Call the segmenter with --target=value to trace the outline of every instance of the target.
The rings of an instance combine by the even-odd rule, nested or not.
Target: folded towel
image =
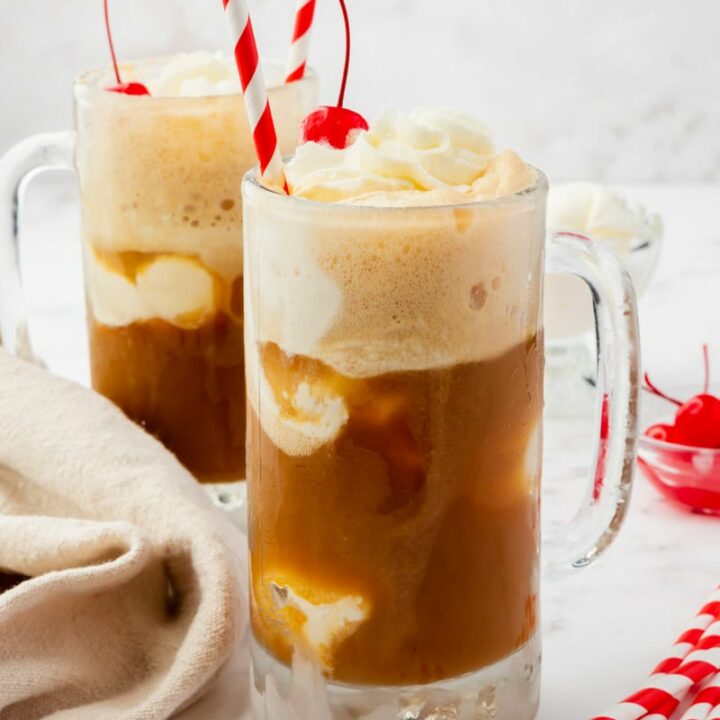
[[[0,719],[163,720],[198,697],[222,667],[242,629],[246,561],[243,536],[209,502],[202,488],[168,451],[101,396],[0,351]]]

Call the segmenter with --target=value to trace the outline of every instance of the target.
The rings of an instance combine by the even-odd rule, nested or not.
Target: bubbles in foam
[[[508,204],[467,206],[461,228],[456,221],[456,208],[362,208],[290,201],[250,187],[246,215],[250,241],[246,282],[248,317],[245,345],[250,348],[274,342],[286,355],[316,358],[344,377],[361,378],[395,372],[431,369],[494,358],[537,333],[540,328],[538,275],[544,242],[542,198],[531,195]],[[247,364],[249,399],[257,413],[260,404],[262,426],[278,447],[291,454],[306,454],[336,436],[343,423],[320,422],[313,429],[288,422],[273,403],[260,360],[252,357]]]
[[[471,287],[469,304],[472,309],[479,310],[484,306],[488,296],[488,292],[485,288],[485,282],[481,282]]]
[[[533,198],[517,204],[468,208],[469,218],[459,231],[453,208],[419,208],[396,211],[345,208],[342,212],[326,213],[314,206],[294,205],[288,213],[277,207],[259,209],[263,222],[251,273],[261,279],[252,289],[251,301],[258,318],[257,340],[277,343],[285,352],[315,357],[344,375],[359,377],[395,371],[438,367],[496,356],[537,330],[537,290],[527,283],[528,273],[539,266],[544,239],[541,215]],[[508,309],[521,302],[529,305],[529,312],[508,316]],[[294,286],[288,291],[288,278]]]
[[[83,224],[86,238],[91,245],[107,252],[157,252],[199,256],[208,268],[230,279],[242,273],[242,216],[241,181],[245,172],[257,163],[242,96],[128,98],[100,91],[89,81],[77,85],[79,140],[77,158],[83,201]],[[314,102],[315,86],[311,83],[296,83],[269,91],[282,153],[291,153],[294,148],[300,121]],[[126,66],[128,77],[146,79],[172,66],[178,57],[146,62]],[[192,75],[192,69],[181,72]]]

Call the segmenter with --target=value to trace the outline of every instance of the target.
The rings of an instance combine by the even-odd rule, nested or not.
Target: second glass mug
[[[562,538],[550,538],[547,558],[553,568],[585,567],[611,543],[623,520],[630,492],[636,435],[639,352],[635,296],[628,275],[610,252],[578,234],[558,233],[545,242],[546,178],[539,172],[534,186],[509,198],[454,206],[382,207],[320,203],[279,194],[262,186],[253,171],[244,180],[245,343],[248,392],[248,470],[252,659],[251,691],[254,720],[532,720],[539,699],[539,503],[542,433],[542,295],[544,271],[575,273],[591,286],[598,325],[598,440],[586,500]]]
[[[217,503],[244,518],[244,488],[245,464],[245,416],[242,303],[242,223],[241,182],[244,173],[257,162],[241,94],[200,97],[132,96],[105,91],[113,81],[108,69],[82,74],[74,84],[76,131],[33,136],[17,145],[0,161],[0,287],[0,339],[7,350],[35,360],[28,336],[18,263],[19,209],[25,180],[43,169],[76,168],[80,186],[91,377],[93,387],[118,404],[127,415],[158,437],[207,488]],[[263,63],[280,146],[285,154],[294,150],[301,120],[317,102],[317,80],[312,70],[300,81],[284,84],[284,63]],[[144,79],[161,70],[170,57],[126,64],[126,79]]]

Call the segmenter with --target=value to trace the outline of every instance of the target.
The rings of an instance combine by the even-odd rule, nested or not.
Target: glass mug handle
[[[562,532],[550,537],[545,544],[547,567],[551,572],[583,567],[594,561],[614,540],[626,515],[631,489],[637,435],[640,352],[637,307],[634,289],[629,276],[619,260],[604,246],[580,234],[569,232],[558,232],[549,237],[546,272],[575,274],[586,282],[591,292],[595,318],[597,346],[597,370],[598,440],[591,469],[587,494],[578,512]]]
[[[626,261],[626,265],[635,287],[638,295],[643,293],[656,269],[658,263],[663,242],[662,231],[655,234],[648,232],[630,251]]]
[[[22,290],[22,281],[19,264],[20,225],[23,197],[27,182],[34,176],[50,169],[74,169],[75,131],[66,131],[36,135],[21,141],[0,158],[0,344],[11,353],[30,361],[39,362],[32,349],[28,335],[26,306]]]

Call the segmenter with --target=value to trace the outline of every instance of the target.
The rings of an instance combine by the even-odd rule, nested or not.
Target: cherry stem
[[[709,353],[708,344],[704,343],[702,347],[703,352],[704,372],[704,383],[703,394],[707,394],[709,390],[710,382],[710,374]]]
[[[108,4],[108,0],[104,0],[104,16],[108,42],[113,66],[116,79],[118,85],[122,84],[115,52],[112,36],[109,18]]]
[[[350,55],[350,23],[345,0],[339,0],[343,16],[343,19],[345,27],[345,58],[343,71],[337,106],[339,107],[343,107],[345,93],[349,71]]]
[[[644,379],[645,385],[644,389],[659,397],[660,397],[678,406],[682,406],[682,402],[676,399],[669,396],[657,388],[652,382],[649,377],[647,371],[644,375]]]

